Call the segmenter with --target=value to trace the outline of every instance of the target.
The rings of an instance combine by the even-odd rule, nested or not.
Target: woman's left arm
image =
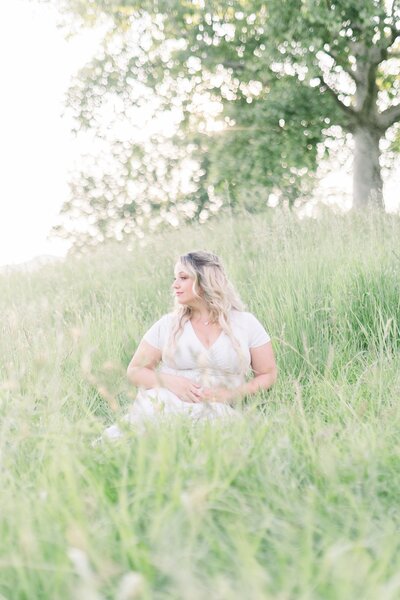
[[[239,388],[239,395],[244,396],[249,394],[253,394],[262,389],[268,389],[275,383],[277,376],[277,368],[271,341],[261,346],[254,348],[250,348],[251,362],[251,366],[254,376],[254,377]]]
[[[224,388],[211,389],[205,391],[205,399],[209,401],[230,402],[255,393],[260,390],[264,389],[268,389],[275,383],[277,376],[277,369],[271,341],[258,347],[250,348],[251,362],[251,366],[254,376],[251,380],[248,381],[238,388],[232,390]]]

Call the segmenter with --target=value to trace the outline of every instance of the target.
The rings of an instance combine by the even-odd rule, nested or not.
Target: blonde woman
[[[251,313],[244,311],[244,307],[228,278],[219,258],[213,254],[202,250],[182,255],[176,263],[172,289],[175,299],[175,310],[159,319],[145,334],[130,362],[127,372],[129,381],[140,389],[126,420],[133,424],[167,415],[184,413],[197,420],[234,416],[238,415],[235,405],[241,398],[272,386],[277,376],[276,366],[270,338],[262,325]],[[115,425],[105,430],[108,437],[118,437],[121,431]],[[250,372],[253,377],[246,381],[246,377]]]

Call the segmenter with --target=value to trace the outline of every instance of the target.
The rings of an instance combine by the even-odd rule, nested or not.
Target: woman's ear
[[[202,287],[200,285],[198,281],[196,281],[195,284],[195,292],[198,296],[203,297],[204,295],[204,291]]]

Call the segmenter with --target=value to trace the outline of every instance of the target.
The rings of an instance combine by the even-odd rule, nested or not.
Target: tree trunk
[[[379,143],[381,134],[374,129],[364,125],[358,125],[353,132],[355,146],[354,151],[353,180],[353,208],[358,209],[363,209],[368,206],[377,206],[381,208],[384,206],[383,198],[381,168],[379,160],[380,156]]]

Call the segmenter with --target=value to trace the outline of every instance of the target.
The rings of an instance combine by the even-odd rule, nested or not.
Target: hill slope
[[[290,215],[274,212],[263,217],[228,219],[155,237],[144,246],[137,243],[130,250],[111,244],[82,259],[73,258],[31,273],[2,274],[0,364],[2,499],[0,534],[0,593],[7,598],[222,598],[396,598],[398,593],[399,548],[398,527],[399,468],[400,316],[400,219],[389,215],[328,216],[318,221],[298,221]],[[221,256],[242,297],[272,335],[279,367],[279,381],[271,392],[253,399],[244,408],[245,420],[228,429],[218,425],[193,430],[184,422],[142,436],[130,431],[118,445],[92,448],[91,442],[107,424],[118,419],[135,396],[125,381],[126,366],[145,329],[171,307],[170,287],[175,257],[195,248],[211,249]]]

